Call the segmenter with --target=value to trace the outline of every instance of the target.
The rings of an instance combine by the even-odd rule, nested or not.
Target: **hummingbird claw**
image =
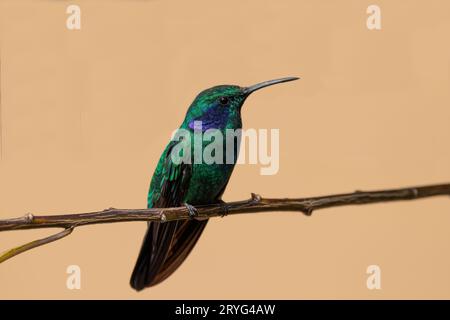
[[[220,204],[222,212],[222,214],[220,215],[222,218],[229,214],[229,208],[230,208],[228,204],[225,201],[221,200],[220,200],[219,204]]]
[[[187,203],[184,203],[184,205],[187,209],[189,213],[189,217],[192,221],[194,219],[198,216],[198,212],[197,209],[193,206]]]

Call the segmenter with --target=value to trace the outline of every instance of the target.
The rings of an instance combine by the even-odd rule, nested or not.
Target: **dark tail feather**
[[[134,269],[130,281],[130,283],[133,288],[139,291],[147,287],[153,286],[161,282],[171,275],[181,264],[189,254],[206,226],[208,220],[199,221],[193,220],[191,221],[179,221],[163,223],[154,222],[150,223]]]

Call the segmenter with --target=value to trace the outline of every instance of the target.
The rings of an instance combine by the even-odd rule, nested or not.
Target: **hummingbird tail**
[[[135,266],[130,280],[130,284],[135,290],[139,291],[147,287],[153,286],[163,281],[175,271],[187,257],[196,243],[204,229],[208,220],[199,221],[195,220],[178,221],[162,223],[156,222],[150,222]]]

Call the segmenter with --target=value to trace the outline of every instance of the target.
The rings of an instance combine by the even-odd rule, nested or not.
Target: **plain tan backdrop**
[[[2,151],[0,165],[0,218],[19,216],[28,212],[52,214],[89,211],[111,207],[145,208],[149,181],[158,158],[172,131],[179,125],[190,102],[199,91],[210,86],[227,83],[245,85],[282,76],[300,76],[302,80],[260,91],[247,101],[242,112],[245,128],[280,128],[280,171],[275,176],[260,176],[258,165],[240,165],[235,171],[223,199],[240,201],[254,191],[270,197],[295,197],[445,182],[450,181],[450,5],[448,1],[152,1],[10,1],[0,0],[1,101]],[[335,208],[319,211],[310,218],[294,213],[269,213],[212,219],[191,256],[171,278],[156,287],[136,294],[127,283],[145,231],[145,222],[90,226],[77,229],[70,237],[19,256],[0,265],[0,298],[150,298],[450,298],[450,203],[447,197],[408,202]],[[54,229],[0,233],[0,251],[52,233]],[[81,31],[71,31],[66,28],[66,7],[73,2],[81,6]],[[367,6],[375,3],[381,7],[382,30],[372,32],[366,28]],[[381,290],[366,289],[366,268],[373,263],[381,267]],[[73,264],[81,266],[81,290],[66,289],[66,268]]]

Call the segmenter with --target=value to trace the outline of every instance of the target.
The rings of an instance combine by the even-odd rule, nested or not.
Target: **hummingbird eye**
[[[219,100],[220,104],[223,105],[227,105],[229,101],[229,99],[227,97],[223,96],[224,97],[220,97]]]

